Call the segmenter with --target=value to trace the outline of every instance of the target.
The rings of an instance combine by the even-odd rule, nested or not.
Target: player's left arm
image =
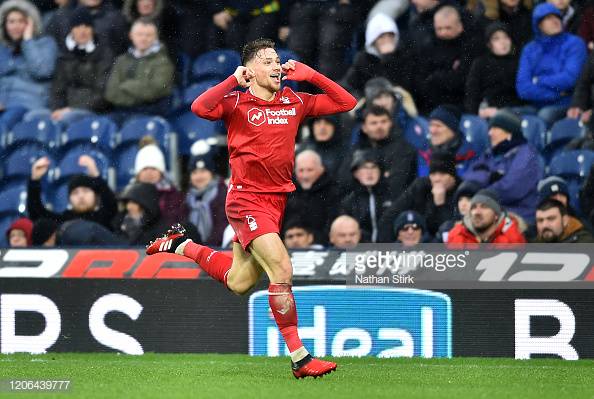
[[[312,68],[302,63],[293,60],[289,60],[281,66],[285,75],[282,80],[308,81],[323,90],[325,94],[313,95],[309,97],[308,105],[306,115],[313,116],[331,114],[349,111],[354,108],[357,103],[356,99],[351,94],[338,84]]]

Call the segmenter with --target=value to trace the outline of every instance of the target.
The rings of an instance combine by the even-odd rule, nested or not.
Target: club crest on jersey
[[[290,99],[288,97],[284,96],[282,96],[281,98],[280,96],[280,101],[285,104],[290,104]]]
[[[261,110],[257,108],[252,108],[247,112],[248,122],[256,126],[259,126],[266,122],[266,120],[265,113]]]
[[[245,215],[246,221],[250,230],[251,231],[255,231],[258,227],[257,223],[255,219],[252,215]]]

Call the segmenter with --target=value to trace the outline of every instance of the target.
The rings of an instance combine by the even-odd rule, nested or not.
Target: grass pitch
[[[527,360],[463,358],[449,359],[418,359],[339,358],[338,371],[320,379],[297,380],[290,374],[288,358],[251,357],[244,355],[149,354],[138,356],[111,354],[58,354],[32,355],[19,354],[15,355],[0,355],[0,379],[70,379],[71,391],[64,393],[0,393],[0,397],[81,398],[270,398],[278,399],[299,398],[457,398],[555,398],[594,398],[594,361],[567,361],[552,359]]]

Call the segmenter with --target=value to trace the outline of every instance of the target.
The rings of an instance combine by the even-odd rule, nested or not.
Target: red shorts
[[[227,194],[225,207],[228,220],[232,227],[235,233],[234,242],[239,242],[246,251],[249,245],[255,238],[268,233],[276,233],[280,234],[287,198],[287,193],[267,193],[245,192],[231,188]]]

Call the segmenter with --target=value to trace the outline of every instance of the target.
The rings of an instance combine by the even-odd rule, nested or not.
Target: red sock
[[[290,284],[277,284],[271,283],[269,286],[269,304],[275,319],[277,325],[288,347],[290,352],[294,352],[303,346],[298,334],[297,325],[297,314],[294,296],[292,292],[292,288]]]
[[[213,250],[205,246],[197,244],[193,242],[188,242],[184,249],[184,256],[192,259],[205,271],[216,280],[227,286],[227,275],[232,265],[232,258],[218,251]]]

